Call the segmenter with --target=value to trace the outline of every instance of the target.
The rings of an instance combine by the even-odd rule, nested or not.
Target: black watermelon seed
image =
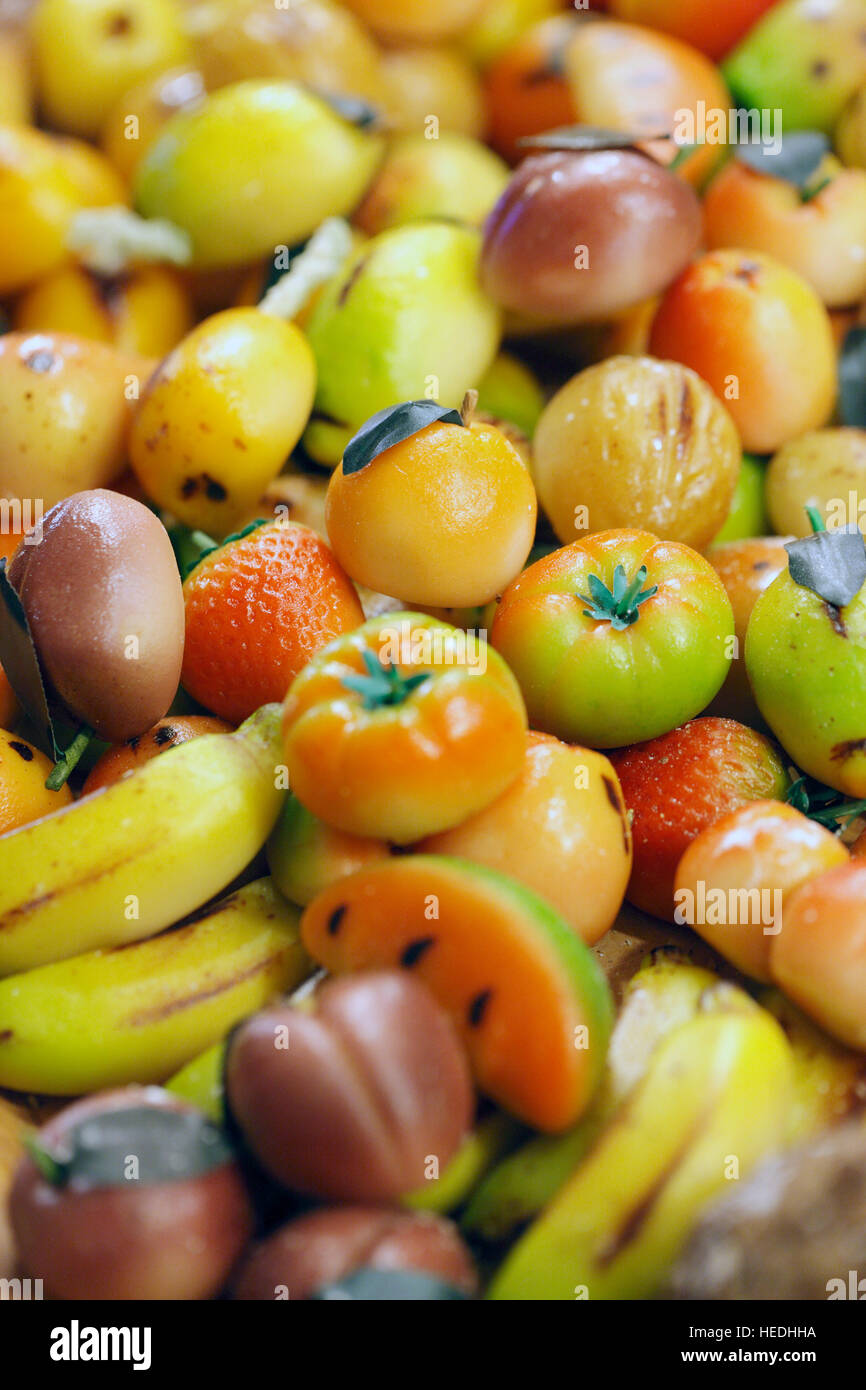
[[[492,990],[488,989],[481,992],[474,997],[470,1003],[467,1015],[468,1021],[470,1026],[475,1027],[479,1026],[483,1020],[484,1015],[489,1001],[492,996]]]
[[[333,911],[328,919],[327,926],[327,931],[329,935],[333,936],[338,933],[342,920],[347,910],[347,906],[345,904],[338,907]]]
[[[435,936],[428,936],[412,940],[405,948],[400,959],[401,966],[408,968],[416,964],[435,942]]]
[[[602,778],[606,794],[612,808],[620,814],[621,808],[616,786],[612,779],[604,775]]]

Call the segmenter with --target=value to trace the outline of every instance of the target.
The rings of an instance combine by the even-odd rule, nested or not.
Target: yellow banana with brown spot
[[[0,1280],[12,1276],[15,1268],[15,1261],[12,1232],[8,1217],[7,1200],[17,1166],[24,1153],[23,1141],[30,1128],[18,1110],[6,1100],[0,1097]]]
[[[283,760],[279,705],[265,705],[233,733],[204,735],[165,752],[128,778],[0,838],[0,977],[100,948],[144,939],[173,924],[224,889],[254,857],[271,831],[285,796],[279,771]]]
[[[234,1024],[300,982],[313,968],[298,936],[299,911],[278,895],[268,877],[245,887],[180,925],[149,940],[112,950],[92,952],[0,980],[0,1088],[69,1096],[122,1084],[160,1082],[227,1033]]]
[[[785,1146],[790,1117],[793,1068],[791,1049],[780,1026],[766,1011],[758,1008],[701,1013],[681,1025],[655,1049],[645,1076],[555,1198],[513,1248],[495,1275],[487,1297],[502,1300],[625,1300],[651,1297],[657,1292],[704,1207],[732,1181],[744,1175],[765,1155]]]

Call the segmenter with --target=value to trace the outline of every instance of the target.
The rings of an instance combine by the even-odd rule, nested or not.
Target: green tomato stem
[[[415,689],[430,678],[430,672],[422,671],[407,677],[403,676],[397,667],[383,662],[379,656],[368,650],[364,650],[363,658],[369,674],[365,676],[351,673],[343,677],[343,684],[363,697],[363,707],[368,710],[396,706],[405,702]]]
[[[657,593],[659,586],[652,586],[644,591],[641,587],[647,576],[646,566],[640,566],[632,580],[627,582],[623,565],[616,565],[614,572],[612,587],[608,588],[596,574],[588,576],[589,595],[577,595],[590,606],[582,612],[596,621],[608,621],[615,630],[623,630],[637,621],[640,615],[640,605]]]

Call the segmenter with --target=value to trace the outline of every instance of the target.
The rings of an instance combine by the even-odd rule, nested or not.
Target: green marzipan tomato
[[[734,651],[732,609],[724,588],[707,560],[684,544],[660,540],[646,531],[626,529],[594,533],[557,551],[525,570],[505,591],[493,625],[492,641],[515,672],[526,702],[531,726],[569,741],[600,748],[615,747],[660,736],[700,713],[721,687]]]

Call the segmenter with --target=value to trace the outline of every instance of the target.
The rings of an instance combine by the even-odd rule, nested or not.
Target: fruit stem
[[[50,790],[57,790],[65,784],[74,769],[94,736],[94,731],[87,726],[82,726],[72,742],[55,764],[45,783],[45,787]]]
[[[352,235],[350,226],[343,218],[331,217],[322,222],[305,247],[292,261],[288,269],[267,292],[257,306],[260,312],[286,320],[292,320],[305,307],[314,291],[338,272],[352,249]]]
[[[98,274],[112,276],[120,274],[133,262],[166,262],[181,266],[187,266],[192,260],[192,243],[187,234],[169,221],[158,219],[146,220],[127,208],[116,206],[83,210],[73,217],[66,236],[66,245],[88,269]]]
[[[826,526],[819,509],[808,504],[805,509],[811,525],[813,534],[826,531]]]
[[[588,576],[589,595],[579,593],[579,597],[590,606],[582,611],[587,616],[597,621],[608,621],[615,630],[623,630],[638,620],[640,605],[657,593],[659,587],[655,585],[645,590],[641,588],[647,576],[647,568],[643,565],[637,570],[631,582],[627,582],[624,567],[618,564],[614,571],[612,588],[608,588],[598,576],[592,574]]]
[[[343,685],[363,696],[363,707],[368,710],[400,705],[405,702],[415,689],[430,678],[430,673],[426,671],[416,673],[407,677],[403,676],[397,667],[385,662],[376,654],[364,649],[363,658],[369,674],[365,676],[351,673],[343,677]]]
[[[478,390],[470,389],[464,395],[460,410],[461,419],[464,427],[469,428],[473,421],[478,404],[479,396]]]
[[[809,818],[814,820],[832,829],[834,822],[839,822],[839,831],[844,830],[849,822],[857,817],[866,814],[866,800],[854,801],[850,800],[841,802],[835,805],[808,812]]]
[[[831,184],[832,178],[828,176],[819,179],[813,183],[808,183],[800,188],[800,200],[803,205],[810,202],[822,192],[827,187]]]
[[[677,143],[677,151],[673,158],[666,166],[668,172],[676,172],[692,155],[698,147],[695,143]]]
[[[202,557],[205,552],[212,551],[219,543],[200,529],[191,530],[185,526],[179,525],[170,528],[168,534],[173,547],[182,581],[184,580]]]

